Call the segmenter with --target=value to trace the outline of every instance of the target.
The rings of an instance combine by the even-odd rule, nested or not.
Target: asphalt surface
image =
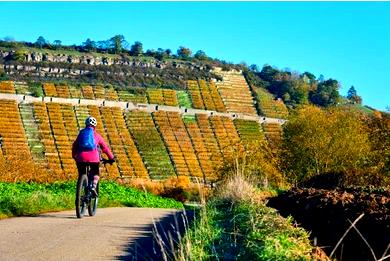
[[[187,217],[180,211],[175,210],[144,208],[107,208],[98,210],[96,216],[92,217],[86,216],[81,219],[77,219],[74,211],[68,211],[44,214],[34,217],[20,217],[0,220],[0,261],[7,261],[25,260],[37,261],[42,260],[46,261],[77,260],[164,260],[163,253],[170,255],[170,240],[167,235],[172,236],[173,243],[178,240],[179,233],[183,233]],[[167,246],[162,253],[161,249],[161,242]],[[156,230],[160,236],[160,240],[156,240]]]

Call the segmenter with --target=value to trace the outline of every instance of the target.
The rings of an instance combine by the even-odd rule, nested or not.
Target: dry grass
[[[249,177],[244,176],[239,170],[236,175],[231,176],[224,181],[218,189],[217,187],[216,196],[222,198],[223,198],[233,203],[244,200],[247,201],[251,201],[254,197],[255,193],[255,189],[252,182]]]
[[[347,235],[350,231],[350,230],[354,229],[359,236],[366,245],[370,252],[373,258],[373,260],[378,261],[383,261],[389,259],[390,259],[390,255],[388,255],[388,252],[390,248],[390,242],[388,245],[386,249],[381,257],[377,257],[373,249],[366,239],[361,233],[356,226],[359,220],[363,218],[364,214],[365,213],[363,213],[352,222],[350,220],[350,226],[345,232],[336,245],[332,251],[330,255],[331,258],[335,253],[340,244],[341,244]]]
[[[165,180],[158,181],[154,181],[145,179],[132,179],[124,183],[131,187],[139,189],[139,190],[149,192],[155,195],[173,198],[179,201],[183,202],[192,201],[196,201],[201,202],[203,197],[208,197],[210,194],[210,189],[201,185],[198,183],[192,183],[188,177],[182,176],[177,177],[172,177]]]

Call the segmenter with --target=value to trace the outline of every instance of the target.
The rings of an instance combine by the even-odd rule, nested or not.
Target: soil
[[[325,252],[329,255],[335,247],[337,243],[350,226],[352,222],[362,214],[365,214],[358,222],[356,226],[357,228],[374,251],[376,257],[374,257],[367,245],[355,229],[351,229],[335,252],[334,256],[338,260],[373,260],[382,258],[387,249],[387,255],[390,255],[390,249],[388,249],[390,242],[390,189],[356,188],[341,189],[341,188],[330,190],[310,188],[295,188],[269,200],[268,206],[278,209],[281,215],[286,217],[290,215],[293,216],[298,225],[311,232],[311,237],[314,243],[323,248]]]

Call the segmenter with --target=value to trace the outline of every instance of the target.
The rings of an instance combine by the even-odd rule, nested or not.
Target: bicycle
[[[89,216],[94,216],[96,213],[98,205],[99,185],[99,181],[96,186],[96,190],[97,196],[92,192],[93,180],[89,180],[89,175],[90,167],[87,167],[86,174],[80,175],[77,182],[76,191],[76,198],[75,202],[76,208],[76,214],[77,218],[82,218],[85,214],[87,208]],[[109,160],[103,159],[101,161],[104,165],[111,162]]]

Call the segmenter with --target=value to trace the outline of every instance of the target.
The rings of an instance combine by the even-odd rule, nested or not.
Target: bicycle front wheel
[[[80,175],[78,179],[76,190],[76,198],[75,202],[76,208],[76,212],[77,218],[81,218],[84,216],[86,209],[87,205],[87,201],[88,185],[88,180],[86,175]]]

